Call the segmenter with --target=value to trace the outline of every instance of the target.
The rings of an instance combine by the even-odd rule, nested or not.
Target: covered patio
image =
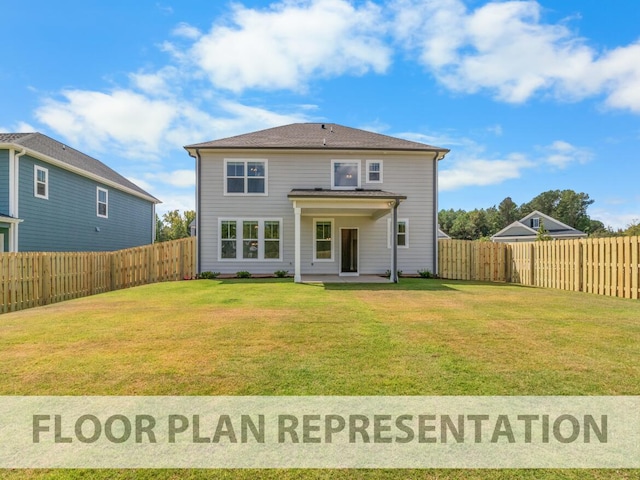
[[[349,273],[342,268],[334,275],[321,275],[332,278],[336,282],[364,282],[363,277],[375,278],[375,282],[397,282],[397,209],[401,202],[406,200],[406,196],[379,190],[329,190],[317,188],[313,189],[294,189],[287,195],[293,205],[295,216],[295,243],[294,280],[298,283],[303,283],[302,264],[302,246],[301,223],[302,217],[346,216],[361,217],[367,217],[373,220],[377,220],[390,214],[392,219],[391,246],[391,253],[389,263],[389,270],[391,274],[389,279],[373,275],[362,275]],[[316,275],[305,275],[305,278],[311,278]],[[357,236],[354,241],[358,241]]]

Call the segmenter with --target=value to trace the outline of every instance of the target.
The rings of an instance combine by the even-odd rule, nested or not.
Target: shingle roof
[[[288,195],[289,198],[357,198],[392,199],[406,199],[406,196],[390,192],[379,190],[338,190],[316,189],[293,189]]]
[[[446,153],[450,150],[425,144],[331,123],[296,123],[231,137],[185,146],[186,149],[194,148],[203,149],[306,149],[331,150],[388,150],[438,152]]]
[[[100,161],[74,149],[39,132],[33,133],[0,133],[0,143],[12,144],[24,147],[34,152],[42,154],[104,179],[148,197],[158,200],[150,194],[127,179]]]

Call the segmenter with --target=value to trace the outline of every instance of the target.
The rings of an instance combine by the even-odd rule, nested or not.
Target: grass
[[[0,394],[9,395],[640,395],[640,302],[585,294],[494,284],[413,279],[402,279],[399,285],[383,284],[297,285],[286,279],[266,280],[208,280],[159,284],[120,291],[0,316]],[[346,471],[336,470],[184,471],[180,470],[106,471],[1,471],[8,478],[238,478],[386,478],[447,479],[558,478],[640,478],[640,471],[582,470],[395,470]]]

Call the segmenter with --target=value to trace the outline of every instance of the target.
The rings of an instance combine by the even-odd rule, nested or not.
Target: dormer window
[[[332,160],[332,168],[331,172],[332,182],[332,188],[346,190],[360,188],[361,184],[360,179],[360,161],[338,160]]]
[[[535,217],[531,219],[531,227],[534,229],[539,229],[540,223],[540,219],[539,217]]]

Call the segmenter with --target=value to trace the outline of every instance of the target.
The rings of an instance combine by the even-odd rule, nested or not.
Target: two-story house
[[[153,243],[155,234],[155,206],[160,201],[101,162],[41,133],[0,133],[0,251],[107,251]]]
[[[226,273],[245,271],[256,274],[267,274],[282,269],[294,274],[295,281],[300,282],[303,275],[358,275],[391,273],[391,280],[397,281],[396,272],[413,273],[422,268],[437,272],[437,184],[438,162],[448,153],[446,149],[334,124],[301,123],[283,126],[223,139],[186,146],[186,150],[196,159],[197,193],[198,270]]]

